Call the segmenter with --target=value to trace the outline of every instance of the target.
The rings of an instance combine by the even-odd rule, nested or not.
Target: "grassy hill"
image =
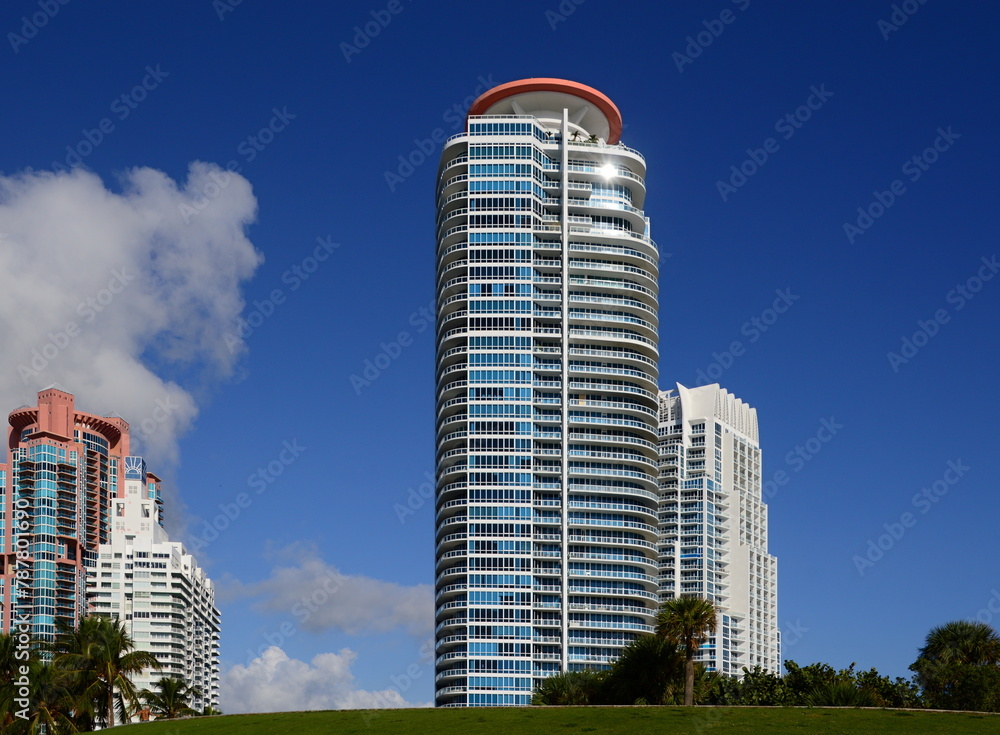
[[[350,734],[365,735],[520,735],[525,732],[564,735],[619,733],[626,735],[762,735],[916,735],[975,735],[1000,734],[1000,715],[981,714],[818,708],[786,708],[570,707],[562,708],[531,708],[364,710],[305,712],[227,716],[147,723],[115,728],[122,735],[306,735]]]

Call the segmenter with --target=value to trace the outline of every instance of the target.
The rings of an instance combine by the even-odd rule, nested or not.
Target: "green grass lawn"
[[[926,734],[955,735],[1000,733],[1000,716],[987,714],[916,712],[848,709],[722,708],[641,707],[597,708],[502,708],[334,711],[239,715],[137,724],[115,729],[123,735],[304,735],[336,733],[367,735],[518,735],[525,733],[556,735],[619,733],[626,735],[694,735],[713,733],[729,735],[807,735],[818,734],[859,735],[903,735]]]

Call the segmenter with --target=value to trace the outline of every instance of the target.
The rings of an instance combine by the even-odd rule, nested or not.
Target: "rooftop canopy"
[[[552,78],[532,78],[505,83],[485,92],[469,107],[468,116],[491,115],[531,115],[542,120],[561,120],[563,108],[568,110],[569,120],[572,124],[612,144],[619,143],[622,127],[622,117],[617,107],[607,96],[588,86],[568,80]]]

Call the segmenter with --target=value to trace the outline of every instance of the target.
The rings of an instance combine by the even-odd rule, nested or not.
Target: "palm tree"
[[[30,680],[30,692],[31,706],[27,719],[18,719],[1,731],[15,735],[35,735],[41,733],[52,735],[67,735],[80,732],[74,719],[76,703],[64,674],[55,666],[49,663],[34,660],[31,665]]]
[[[695,673],[694,660],[696,652],[709,633],[715,633],[717,622],[717,610],[711,601],[695,597],[683,597],[670,600],[663,604],[657,618],[657,634],[679,646],[683,646],[685,655],[685,687],[684,702],[685,706],[693,706]]]
[[[62,625],[54,647],[55,655],[54,663],[73,677],[80,701],[91,702],[103,727],[114,727],[117,718],[127,723],[130,713],[140,707],[138,695],[130,676],[147,669],[160,670],[160,664],[153,655],[145,651],[135,651],[134,642],[125,630],[124,621],[95,616],[81,618],[78,629],[73,630],[67,625]]]
[[[684,678],[684,662],[676,645],[662,636],[642,635],[626,646],[613,666],[608,679],[608,687],[611,700],[616,704],[637,704],[660,705],[675,702]]]
[[[919,657],[945,664],[976,665],[994,664],[1000,661],[1000,638],[992,627],[985,623],[959,620],[932,629],[926,638],[925,646],[919,650]]]
[[[14,700],[14,682],[17,677],[18,662],[15,657],[16,652],[14,638],[8,634],[0,633],[0,732],[6,732],[6,728],[13,722],[15,705]]]
[[[1000,638],[992,627],[982,622],[954,621],[932,629],[926,637],[924,646],[919,650],[917,659],[910,667],[916,674],[916,680],[922,689],[924,698],[929,706],[944,709],[996,710],[1000,704]]]
[[[198,715],[197,711],[189,706],[190,699],[200,698],[204,695],[198,687],[189,685],[183,679],[166,676],[158,680],[154,685],[158,692],[143,690],[140,695],[146,705],[150,708],[151,714],[160,719],[170,719],[187,715]]]

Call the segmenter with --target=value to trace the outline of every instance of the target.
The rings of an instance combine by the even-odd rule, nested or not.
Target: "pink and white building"
[[[121,618],[138,648],[153,653],[164,668],[159,672],[144,672],[134,681],[141,690],[163,675],[180,677],[200,688],[205,695],[193,704],[197,709],[218,704],[220,618],[211,581],[180,542],[171,542],[163,527],[160,479],[147,469],[144,459],[131,453],[129,424],[119,416],[101,416],[76,410],[74,396],[54,385],[37,393],[37,406],[23,406],[9,413],[8,462],[0,465],[0,631],[29,629],[33,639],[52,641],[58,621],[73,624],[83,615],[99,614]]]

